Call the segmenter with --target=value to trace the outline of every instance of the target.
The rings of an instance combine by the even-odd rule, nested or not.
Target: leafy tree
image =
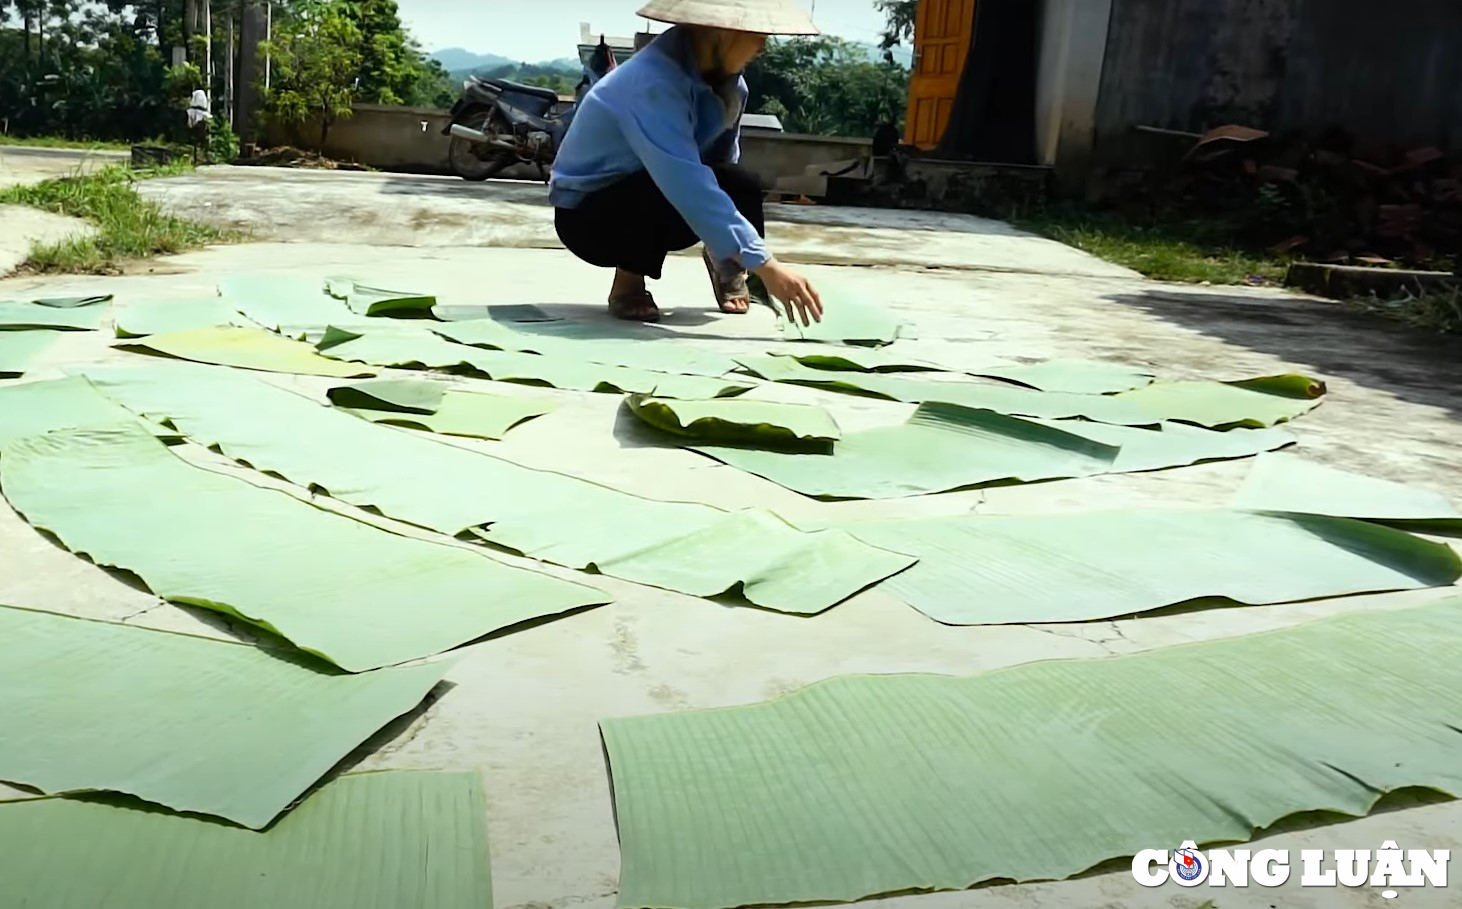
[[[914,40],[915,24],[919,0],[874,0],[874,7],[885,16],[886,23],[880,44],[881,49],[887,52],[893,48]]]
[[[860,46],[831,36],[773,41],[745,73],[750,93],[748,110],[777,115],[787,131],[813,134],[870,137],[880,124],[890,122],[897,124],[906,105],[908,70],[892,61],[871,62]]]
[[[321,146],[327,141],[329,130],[338,119],[351,116],[356,80],[363,67],[363,34],[341,3],[309,3],[294,7],[288,20],[276,24],[274,39],[262,46],[272,57],[273,71],[269,89],[263,93],[263,111],[265,118],[297,129],[314,118],[319,118]]]
[[[409,101],[414,106],[437,108],[450,108],[458,95],[458,86],[440,62],[423,54],[417,67]]]
[[[348,0],[342,4],[342,11],[360,33],[360,63],[356,100],[367,103],[395,105],[408,103],[412,99],[421,64],[420,53],[411,46],[403,29],[395,0]]]
[[[176,2],[145,4],[136,9],[122,2],[89,3],[76,0],[10,0],[1,7],[6,22],[21,25],[0,28],[0,114],[8,131],[20,135],[52,135],[72,139],[108,139],[139,140],[170,134],[177,137],[185,125],[180,98],[170,93],[166,58],[156,42],[161,15],[175,13]]]

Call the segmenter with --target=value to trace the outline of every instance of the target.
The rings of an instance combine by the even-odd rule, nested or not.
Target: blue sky
[[[397,0],[402,19],[428,52],[450,47],[461,47],[477,53],[493,53],[532,62],[576,55],[580,22],[588,22],[596,33],[627,36],[643,28],[645,22],[633,16],[642,3],[631,0],[442,0]],[[798,0],[814,12],[815,20],[824,32],[857,41],[877,42],[883,20],[870,0]]]

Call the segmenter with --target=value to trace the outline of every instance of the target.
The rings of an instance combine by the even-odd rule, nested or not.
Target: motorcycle
[[[577,104],[587,89],[616,64],[603,36],[576,91],[576,101],[568,110],[554,113],[560,99],[554,90],[498,78],[469,77],[464,83],[463,94],[450,111],[448,124],[441,133],[451,137],[448,153],[449,162],[454,172],[463,179],[475,182],[483,181],[518,163],[536,164],[540,178],[546,182],[558,148],[572,120]]]

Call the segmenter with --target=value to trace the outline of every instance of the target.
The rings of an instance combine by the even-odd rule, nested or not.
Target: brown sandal
[[[728,279],[723,276],[708,251],[703,251],[703,260],[715,294],[719,308],[723,313],[734,314],[746,314],[750,307],[751,295],[747,282],[747,274],[743,271]]]
[[[609,298],[609,312],[615,318],[628,321],[634,321],[651,323],[659,321],[661,314],[651,292],[647,290]]]

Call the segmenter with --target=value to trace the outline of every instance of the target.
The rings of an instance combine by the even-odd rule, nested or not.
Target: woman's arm
[[[706,156],[707,162],[713,164],[738,164],[740,159],[740,150],[739,141],[741,133],[740,122],[726,131],[716,142]]]
[[[733,124],[718,139],[706,156],[708,162],[714,164],[738,164],[740,159],[741,116],[745,111],[749,93],[744,77],[738,77],[737,91],[740,109]]]

